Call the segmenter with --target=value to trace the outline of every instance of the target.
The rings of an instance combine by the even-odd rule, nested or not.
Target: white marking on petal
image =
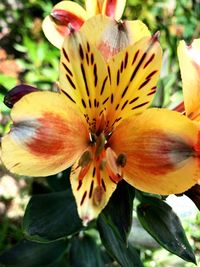
[[[11,130],[10,134],[11,136],[16,142],[21,143],[25,143],[31,140],[35,137],[37,133],[37,129],[41,126],[39,122],[36,120],[32,119],[30,120],[24,121],[16,123],[14,125]]]
[[[200,66],[200,52],[199,50],[195,48],[191,45],[191,46],[186,47],[189,49],[187,49],[189,57],[198,65]]]

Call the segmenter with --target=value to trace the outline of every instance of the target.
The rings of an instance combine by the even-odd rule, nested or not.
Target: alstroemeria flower
[[[101,53],[106,61],[107,61],[116,54],[130,45],[135,43],[144,37],[151,36],[151,34],[146,25],[142,22],[138,20],[130,21],[126,21],[128,20],[118,22],[108,17],[102,15],[98,15],[91,18],[81,27],[81,31],[86,37],[88,41],[92,44],[94,44]]]
[[[186,45],[184,41],[181,41],[178,47],[178,56],[181,73],[182,83],[183,87],[184,105],[186,114],[191,120],[196,121],[200,121],[200,39],[195,39],[192,43],[191,45]]]
[[[66,38],[61,51],[60,74],[60,93],[46,92],[35,92],[27,94],[14,104],[11,114],[13,125],[10,132],[2,140],[2,159],[6,167],[12,172],[23,175],[38,176],[45,176],[57,173],[72,165],[72,170],[70,178],[72,188],[76,201],[79,215],[85,224],[97,216],[105,206],[120,180],[123,179],[133,186],[143,191],[161,194],[181,193],[196,183],[199,177],[199,129],[187,117],[173,111],[161,109],[147,109],[151,103],[156,90],[156,86],[160,72],[162,52],[156,36],[143,38],[115,55],[107,62],[99,51],[81,31],[72,33]]]
[[[109,25],[111,22],[116,30],[115,22],[119,21],[122,15],[125,5],[125,0],[85,0],[86,7],[85,11],[80,5],[75,2],[69,1],[64,1],[60,2],[53,7],[51,14],[44,19],[43,24],[43,30],[45,35],[50,42],[55,46],[60,49],[62,46],[65,36],[69,35],[70,32],[79,30],[86,20],[98,14],[106,15],[106,16],[110,17],[111,21],[104,19],[101,23],[101,27],[97,27],[99,22],[97,21],[93,24],[97,31],[93,34],[90,33],[90,36],[95,39],[101,36],[99,32],[103,31],[107,32],[106,28],[111,26]],[[128,34],[131,35],[136,32],[140,37],[143,33],[147,32],[147,27],[140,21],[137,20],[133,21],[127,21],[123,22],[125,28]],[[112,34],[108,41],[109,35],[106,39],[106,43],[109,41],[116,46],[114,43],[116,38],[116,31],[111,30]]]
[[[181,74],[183,90],[184,102],[179,105],[181,111],[185,111],[186,116],[192,120],[199,128],[200,126],[200,39],[194,39],[191,45],[188,45],[183,41],[180,42],[178,48],[178,56]],[[200,185],[198,184],[189,190],[184,193],[194,201],[198,208],[200,207],[200,203],[199,199],[200,193]]]

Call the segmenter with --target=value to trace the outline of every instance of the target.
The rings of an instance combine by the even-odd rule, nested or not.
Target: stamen
[[[105,127],[105,121],[104,110],[101,110],[100,114],[98,115],[100,116],[98,120],[97,118],[96,125],[96,135],[100,135],[100,133],[102,133]]]
[[[121,154],[117,157],[115,153],[111,148],[107,148],[106,153],[106,157],[107,161],[106,170],[110,178],[113,182],[118,183],[121,179],[122,181],[122,171],[121,169],[122,165],[125,165],[125,161],[126,157],[124,154]]]
[[[96,144],[96,146],[95,156],[97,157],[100,156],[100,155],[104,148],[106,141],[105,135],[102,133],[98,136]]]
[[[97,138],[96,134],[92,133],[89,133],[90,142],[92,143],[92,144],[96,142]]]
[[[117,158],[116,163],[118,166],[125,167],[127,160],[127,158],[125,154],[124,153],[120,153],[122,154],[119,154]]]
[[[78,166],[83,167],[85,167],[92,161],[93,157],[91,151],[87,150],[82,154],[82,155],[79,160],[78,165]]]
[[[102,160],[99,165],[99,167],[101,171],[105,170],[106,164],[106,159],[105,158],[103,159]]]
[[[93,198],[93,202],[94,206],[97,206],[98,207],[103,205],[105,201],[105,197],[103,188],[99,186],[98,186],[94,189]]]

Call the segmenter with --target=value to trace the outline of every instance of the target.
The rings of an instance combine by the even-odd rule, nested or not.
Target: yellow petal
[[[85,116],[91,129],[98,118],[104,111],[104,107],[106,103],[109,99],[110,93],[110,89],[108,76],[107,67],[106,63],[99,51],[86,39],[83,33],[79,32],[75,32],[66,38],[62,49],[60,67],[60,83],[59,85],[61,90],[68,98],[73,105],[78,105],[81,110]]]
[[[78,4],[74,2],[70,1],[62,1],[57,4],[54,7],[52,11],[52,18],[51,16],[47,16],[44,20],[42,25],[43,31],[47,39],[55,46],[60,49],[63,43],[64,39],[64,37],[70,33],[70,28],[77,30],[79,29],[87,18],[86,11]],[[54,11],[55,13],[57,9],[61,14],[59,16],[57,15],[54,16]]]
[[[100,12],[100,7],[98,2],[100,1],[97,0],[85,0],[86,11],[87,13],[88,18],[95,16],[95,15],[100,13],[101,11]]]
[[[101,52],[106,60],[107,60],[117,53],[124,49],[129,45],[134,43],[141,39],[141,38],[146,36],[150,36],[148,29],[145,24],[138,20],[132,21],[117,22],[110,18],[105,16],[100,15],[90,18],[92,19],[87,20],[81,28],[81,30],[87,38],[89,42],[95,45]]]
[[[180,41],[178,48],[178,57],[180,66],[183,88],[184,102],[186,113],[187,116],[194,120],[200,120],[200,39],[195,39],[190,46],[187,46],[184,41]]]
[[[104,0],[102,10],[102,14],[110,17],[118,21],[121,17],[123,13],[125,7],[126,1],[127,0]]]
[[[81,114],[68,105],[68,99],[63,95],[51,92],[35,92],[26,95],[15,104],[13,110],[12,108],[11,116],[13,123],[10,133],[3,137],[2,142],[2,160],[5,165],[11,172],[23,175],[36,176],[45,176],[57,173],[72,165],[75,161],[85,149],[87,147],[89,138],[85,121]]]
[[[151,36],[151,34],[147,27],[142,21],[138,20],[128,21],[124,21],[125,28],[126,28],[128,33],[129,39],[130,44],[133,44],[138,41],[144,37]]]
[[[84,225],[88,225],[86,224],[93,219],[95,219],[106,205],[108,203],[109,199],[113,192],[116,188],[116,183],[110,179],[105,169],[98,173],[101,175],[97,178],[97,167],[95,163],[91,163],[87,172],[87,173],[82,180],[78,179],[81,168],[77,162],[73,167],[70,178],[72,188],[76,201],[79,215],[82,220]],[[100,178],[100,185],[99,187],[98,180]]]
[[[124,168],[124,179],[129,183],[138,189],[146,192],[166,195],[170,194],[181,193],[196,184],[200,178],[199,149],[199,131],[196,125],[185,116],[173,111],[161,109],[148,109],[140,115],[125,119],[115,130],[108,144],[114,150],[116,154],[125,153],[127,162]]]
[[[149,107],[156,91],[156,87],[160,72],[162,57],[162,51],[156,37],[144,37],[133,45],[128,47],[118,54],[113,57],[108,63],[108,69],[110,74],[111,88],[111,105],[108,112],[108,118],[111,127],[116,126],[123,119],[129,116],[138,114]]]

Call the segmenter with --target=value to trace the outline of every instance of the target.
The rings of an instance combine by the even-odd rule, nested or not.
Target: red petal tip
[[[154,42],[158,41],[158,40],[160,36],[160,31],[157,31],[152,37],[152,41]]]
[[[14,104],[18,101],[24,96],[27,94],[38,91],[38,89],[32,86],[27,85],[23,84],[16,86],[8,92],[6,96],[4,98],[4,103],[7,107],[12,108]]]
[[[80,17],[79,17],[72,13],[68,11],[60,9],[55,9],[51,12],[50,17],[56,25],[61,26],[66,26],[69,28],[70,32],[77,31],[81,26],[84,22],[84,20]]]

